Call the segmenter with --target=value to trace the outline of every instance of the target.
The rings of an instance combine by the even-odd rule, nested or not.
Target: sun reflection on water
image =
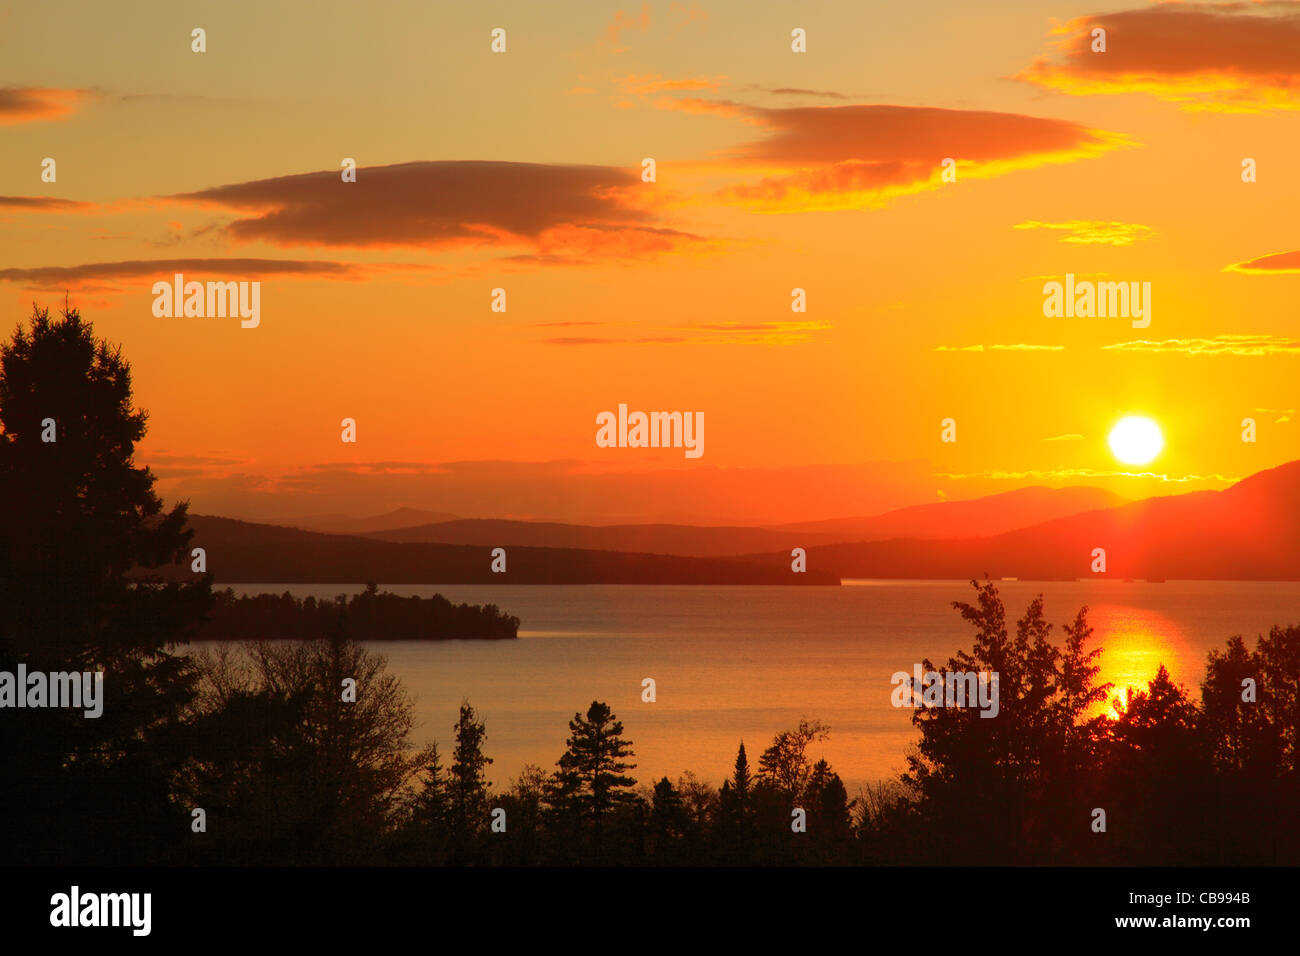
[[[1093,712],[1115,716],[1110,702],[1117,697],[1122,701],[1130,687],[1135,693],[1145,691],[1150,680],[1154,678],[1160,665],[1164,665],[1175,683],[1189,684],[1190,655],[1185,637],[1179,627],[1168,618],[1147,609],[1118,605],[1102,605],[1090,609],[1088,618],[1095,631],[1086,649],[1100,646],[1104,650],[1098,661],[1101,669],[1096,679],[1098,683],[1114,683],[1105,705],[1098,705]],[[1187,686],[1193,697],[1199,692],[1196,686]]]

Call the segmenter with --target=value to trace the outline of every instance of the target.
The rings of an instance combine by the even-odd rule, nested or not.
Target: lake
[[[852,796],[862,784],[898,773],[916,736],[908,710],[892,707],[890,677],[927,657],[940,666],[959,648],[970,648],[974,634],[951,607],[951,601],[973,599],[968,581],[847,581],[843,587],[569,586],[451,585],[381,586],[400,595],[441,593],[454,602],[493,603],[522,620],[518,641],[367,642],[369,650],[384,655],[415,701],[418,744],[437,738],[446,764],[460,700],[468,697],[485,722],[489,778],[504,788],[526,762],[551,770],[564,748],[568,721],[597,698],[610,704],[633,744],[640,784],[689,771],[716,785],[730,774],[739,740],[744,739],[752,767],[777,732],[795,726],[802,715],[830,725],[830,739],[812,748],[839,772]],[[1236,633],[1246,636],[1248,647],[1273,624],[1300,623],[1300,583],[1178,581],[1166,583],[1078,582],[998,582],[1010,623],[1019,617],[1033,596],[1043,592],[1054,640],[1063,642],[1062,627],[1087,603],[1095,641],[1104,647],[1101,679],[1142,688],[1161,662],[1196,695],[1208,652]],[[231,585],[237,593],[284,592],[325,598],[361,592],[363,585]],[[656,680],[657,702],[642,703],[642,679]]]

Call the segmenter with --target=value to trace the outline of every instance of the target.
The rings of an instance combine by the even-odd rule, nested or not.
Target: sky
[[[154,469],[164,498],[190,500],[192,511],[248,517],[380,512],[403,505],[473,516],[756,523],[830,518],[1040,485],[1098,485],[1132,498],[1218,488],[1300,456],[1297,423],[1296,109],[1300,109],[1300,3],[920,2],[890,6],[843,2],[454,3],[52,3],[0,5],[0,295],[9,331],[41,306],[73,305],[128,357],[150,430],[136,458]],[[155,316],[153,286],[180,271],[187,279],[260,282],[260,323],[244,329],[237,317]],[[599,448],[596,415],[629,409],[703,413],[704,454],[689,459],[680,448]],[[1150,283],[1150,321],[1044,315],[1044,282],[1078,280]],[[1124,465],[1108,450],[1107,432],[1124,415],[1150,416],[1164,433],[1165,449],[1147,466]],[[343,418],[356,420],[356,442],[341,441]],[[1257,420],[1256,442],[1241,441],[1245,417]],[[804,289],[806,312],[792,312],[792,289]],[[356,160],[356,182],[343,182],[343,159]],[[505,311],[492,311],[493,289],[505,289]]]

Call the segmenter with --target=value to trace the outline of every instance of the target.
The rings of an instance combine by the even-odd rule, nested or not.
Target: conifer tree
[[[488,788],[483,769],[493,760],[483,755],[481,747],[486,735],[484,726],[467,700],[462,702],[457,722],[454,726],[455,746],[447,784],[448,809],[452,841],[461,856],[471,851],[488,823]]]
[[[157,820],[168,812],[168,783],[183,758],[181,715],[193,699],[196,677],[187,660],[170,649],[194,634],[212,600],[210,576],[195,574],[184,584],[165,583],[159,569],[190,559],[186,504],[166,510],[154,489],[154,474],[134,461],[135,445],[146,433],[146,413],[134,407],[130,368],[119,349],[98,338],[76,309],[65,309],[60,319],[35,306],[28,330],[20,326],[0,350],[0,666],[10,670],[20,661],[31,671],[103,671],[104,714],[95,720],[61,709],[11,711],[0,724],[0,751],[7,755],[0,795],[0,814],[14,835],[3,850],[28,864],[53,859],[69,862],[61,820],[79,819],[100,837],[77,844],[82,854],[98,848],[105,862],[124,863],[158,857],[169,844]]]
[[[566,740],[567,750],[557,762],[555,794],[579,815],[598,826],[617,806],[634,798],[629,788],[635,786],[636,780],[625,775],[625,771],[635,769],[635,764],[626,763],[626,758],[634,756],[630,741],[623,738],[623,724],[615,718],[607,704],[594,700],[586,715],[576,713],[569,724],[571,736]]]

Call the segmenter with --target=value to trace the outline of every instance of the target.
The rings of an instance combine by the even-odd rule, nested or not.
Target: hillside
[[[838,577],[824,570],[805,574],[791,574],[788,560],[779,568],[740,561],[574,549],[508,547],[506,573],[491,573],[489,547],[379,541],[359,536],[328,535],[211,516],[193,515],[189,525],[196,531],[191,546],[205,548],[208,569],[219,583],[355,583],[374,581],[383,584],[714,584],[839,585]],[[177,578],[191,575],[188,562],[171,573]]]
[[[946,541],[907,539],[835,545],[809,548],[809,570],[831,568],[844,577],[903,578],[963,578],[967,577],[1076,578],[1091,576],[1092,550],[1099,547],[1106,550],[1108,578],[1263,580],[1300,580],[1300,464],[1299,460],[1253,475],[1226,489],[1147,499],[1114,508],[1070,516],[997,535]],[[780,554],[750,557],[775,567]]]

